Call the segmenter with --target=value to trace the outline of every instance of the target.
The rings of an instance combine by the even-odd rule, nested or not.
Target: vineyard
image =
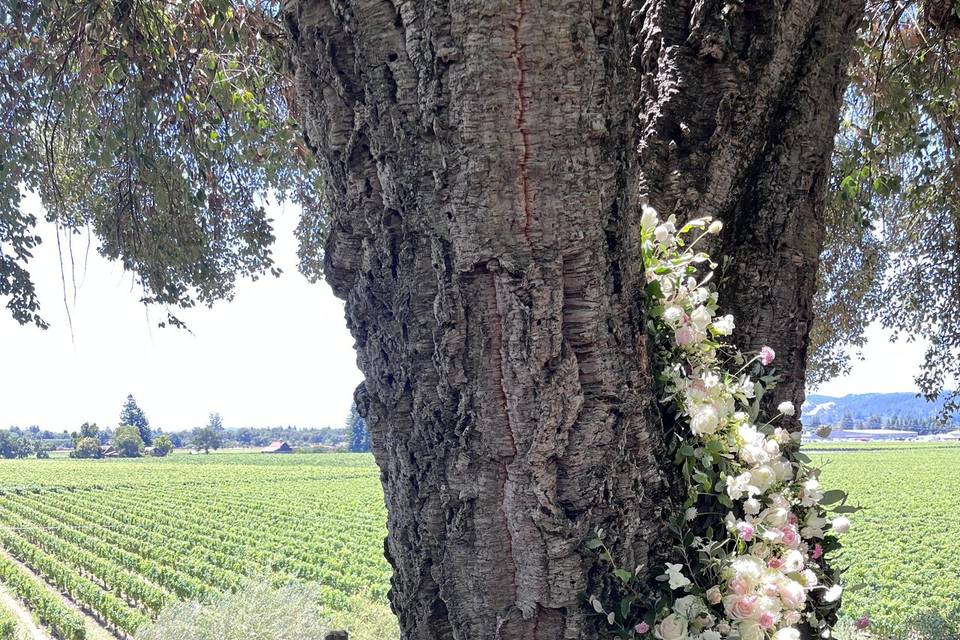
[[[361,640],[396,637],[396,623],[385,602],[390,572],[382,553],[385,513],[378,473],[370,457],[346,454],[267,456],[252,454],[224,454],[121,461],[29,460],[0,462],[0,588],[29,610],[50,636],[70,640],[128,639],[146,632],[160,612],[177,601],[200,601],[243,588],[253,578],[267,576],[278,582],[299,581],[316,587],[324,617]],[[842,615],[849,619],[870,615],[876,637],[903,637],[907,628],[947,629],[924,638],[957,638],[960,614],[960,447],[916,444],[834,445],[804,449],[819,462],[826,462],[822,480],[829,486],[848,489],[852,500],[867,508],[857,516],[836,563],[849,567]],[[0,640],[13,637],[14,618],[0,603]]]
[[[840,567],[849,567],[844,579],[849,587],[843,598],[842,614],[850,620],[868,614],[873,638],[904,637],[942,640],[960,638],[960,446],[910,443],[878,445],[871,443],[838,446],[834,444],[804,449],[819,463],[825,463],[822,479],[827,487],[841,487],[850,493],[851,501],[866,508],[857,514],[850,532],[843,540],[845,547],[834,560]]]
[[[130,638],[149,627],[163,609],[178,601],[203,600],[243,588],[252,580],[266,577],[278,583],[302,581],[317,586],[321,609],[332,625],[352,629],[356,638],[384,638],[397,633],[386,600],[390,571],[382,555],[385,513],[377,471],[369,457],[344,454],[288,456],[224,454],[207,456],[176,455],[166,459],[85,461],[63,459],[7,461],[0,466],[0,582],[53,636],[67,640]],[[0,608],[0,639],[7,619]]]

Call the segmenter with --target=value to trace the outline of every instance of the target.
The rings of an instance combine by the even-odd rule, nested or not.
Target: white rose
[[[792,479],[793,475],[793,468],[789,461],[781,459],[772,464],[772,465],[777,481],[786,481]]]
[[[695,435],[701,436],[715,433],[719,425],[719,416],[717,410],[711,405],[704,405],[696,412],[691,421],[691,429]]]
[[[642,206],[641,227],[645,230],[653,229],[657,225],[658,219],[658,215],[655,209],[645,204]]]
[[[823,600],[826,602],[830,603],[834,602],[838,600],[842,594],[842,586],[835,584],[827,589],[824,595]]]
[[[690,580],[685,577],[682,572],[682,565],[680,564],[666,563],[666,570],[665,574],[668,578],[671,589],[675,590],[691,584]]]
[[[784,555],[783,562],[783,573],[792,573],[800,571],[804,568],[804,559],[802,553],[796,549],[792,549]]]
[[[743,507],[745,512],[750,515],[755,515],[759,513],[761,508],[760,502],[755,498],[750,498],[743,503]]]
[[[792,402],[788,401],[784,401],[779,404],[777,408],[778,412],[787,416],[793,416],[795,413],[795,408]]]
[[[707,612],[707,607],[704,602],[700,597],[693,595],[689,595],[678,599],[674,602],[673,608],[676,613],[688,620],[692,620],[701,614]]]
[[[669,324],[674,325],[679,324],[683,317],[684,313],[682,307],[675,305],[670,305],[663,311],[663,320]]]
[[[800,634],[798,630],[790,627],[786,627],[779,630],[773,635],[773,640],[800,640]]]
[[[711,323],[712,317],[709,311],[703,306],[698,306],[691,314],[690,318],[693,325],[699,332],[704,332],[709,324]]]
[[[688,638],[688,621],[682,617],[674,613],[669,615],[654,627],[654,636],[659,640],[684,640]]]
[[[710,604],[715,605],[720,603],[722,599],[722,594],[720,588],[717,586],[713,586],[707,590],[705,595],[707,600]]]
[[[660,225],[655,228],[654,232],[654,236],[657,241],[661,243],[665,242],[670,236],[670,231],[666,225]]]
[[[840,516],[832,520],[831,527],[836,533],[840,534],[844,534],[848,532],[851,524],[849,518],[842,516]]]
[[[773,483],[776,479],[776,473],[769,465],[762,465],[755,468],[750,471],[750,484],[758,489],[760,493],[765,492]]]
[[[786,523],[790,513],[786,509],[780,508],[770,508],[764,514],[763,519],[771,525],[775,527],[783,526]]]
[[[733,316],[728,314],[713,322],[712,325],[714,330],[717,334],[726,336],[732,334],[735,327]]]
[[[722,640],[722,637],[720,633],[714,630],[705,630],[700,633],[698,640]]]

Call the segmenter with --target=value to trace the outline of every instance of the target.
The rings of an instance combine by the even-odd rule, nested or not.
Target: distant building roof
[[[293,453],[293,450],[287,442],[283,441],[275,441],[261,450],[261,453]]]

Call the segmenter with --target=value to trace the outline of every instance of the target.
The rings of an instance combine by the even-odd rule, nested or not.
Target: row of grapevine
[[[152,614],[157,614],[162,609],[175,601],[170,595],[136,575],[116,566],[109,556],[103,557],[90,552],[75,544],[54,536],[7,511],[0,511],[0,521],[16,531],[18,535],[39,548],[76,568],[80,573],[94,579],[130,602],[142,605]]]
[[[366,576],[382,564],[380,546],[374,546],[366,556],[358,553],[332,555],[329,550],[338,543],[345,547],[357,547],[356,543],[349,536],[339,541],[337,534],[343,531],[324,526],[319,533],[326,539],[316,546],[310,545],[316,531],[304,531],[302,526],[298,528],[292,522],[288,527],[274,521],[268,528],[259,523],[263,511],[246,511],[235,503],[225,508],[214,500],[207,504],[202,514],[192,511],[187,504],[179,504],[176,496],[168,496],[152,510],[155,520],[179,523],[179,527],[195,534],[201,543],[220,547],[231,557],[255,554],[260,564],[305,580],[317,581],[350,593],[369,590],[370,582]],[[204,533],[209,531],[211,518],[229,527],[224,527],[212,541]],[[230,512],[240,513],[239,520],[233,521]],[[130,505],[136,504],[136,497],[132,497]]]
[[[196,578],[182,573],[164,563],[129,552],[124,548],[140,542],[126,539],[110,531],[90,535],[91,528],[87,522],[45,504],[26,504],[7,500],[0,503],[5,510],[29,519],[39,527],[63,540],[69,541],[132,572],[141,575],[160,587],[167,593],[182,599],[204,598],[211,590]]]
[[[82,618],[66,606],[60,598],[53,594],[36,578],[17,564],[6,557],[0,556],[0,582],[8,586],[16,597],[25,603],[41,623],[49,627],[55,636],[64,640],[86,640],[86,629]]]
[[[34,572],[78,604],[86,608],[111,627],[132,635],[139,629],[149,624],[150,618],[129,606],[113,594],[81,576],[70,566],[63,563],[5,528],[0,528],[0,543],[8,552],[26,565]]]
[[[318,583],[318,599],[330,613],[363,610],[365,601],[385,612],[389,569],[383,557],[384,511],[377,473],[370,462],[342,464],[339,456],[268,458],[248,456],[175,457],[165,460],[83,462],[59,460],[24,465],[24,474],[11,474],[0,464],[0,546],[53,587],[100,620],[119,637],[130,636],[152,622],[159,612],[175,600],[194,600],[246,587],[250,580],[267,574],[280,583],[292,581]]]

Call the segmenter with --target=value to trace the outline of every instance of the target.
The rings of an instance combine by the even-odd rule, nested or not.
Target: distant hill
[[[923,424],[933,422],[942,407],[943,401],[930,402],[909,392],[902,393],[882,393],[852,394],[841,397],[836,397],[814,394],[808,395],[802,409],[803,423],[838,424],[847,414],[859,425],[878,418],[883,426],[907,426],[911,423]],[[954,424],[960,423],[960,416],[955,415],[953,419]]]

